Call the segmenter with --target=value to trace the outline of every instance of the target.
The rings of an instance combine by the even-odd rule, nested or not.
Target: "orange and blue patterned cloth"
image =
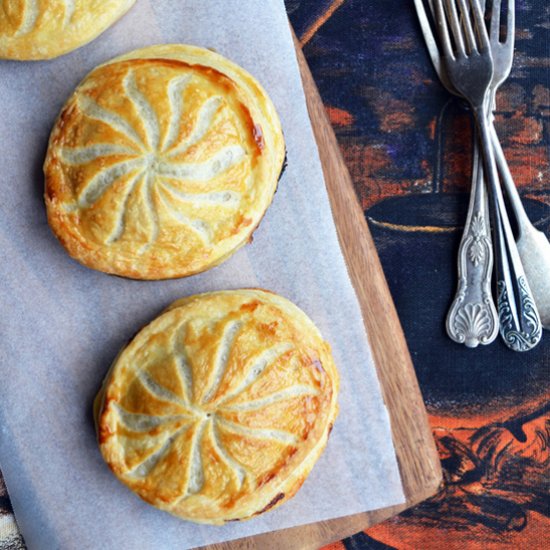
[[[286,0],[288,14],[301,42],[336,133],[376,243],[410,349],[440,453],[445,482],[437,496],[395,518],[326,548],[334,550],[433,549],[550,549],[550,336],[546,333],[538,349],[521,355],[510,351],[500,342],[472,351],[451,342],[444,332],[444,320],[456,286],[456,255],[467,208],[471,160],[471,118],[461,102],[444,92],[430,64],[411,0]],[[550,5],[547,0],[516,0],[517,28],[515,65],[498,98],[497,125],[510,166],[530,217],[537,227],[550,235]],[[8,494],[0,480],[0,550],[25,548],[13,520]]]
[[[399,516],[335,545],[332,549],[490,549],[495,548],[534,549],[550,547],[550,336],[545,332],[541,346],[525,354],[511,352],[500,342],[474,350],[455,344],[445,335],[444,320],[456,288],[456,256],[467,208],[471,173],[471,118],[463,103],[443,90],[430,63],[411,0],[386,0],[380,3],[363,0],[286,1],[289,12],[334,127],[379,252],[388,282],[405,332],[442,461],[445,484],[434,498]],[[516,0],[516,56],[511,76],[499,92],[496,121],[505,152],[530,217],[538,228],[550,235],[550,5],[547,0]]]

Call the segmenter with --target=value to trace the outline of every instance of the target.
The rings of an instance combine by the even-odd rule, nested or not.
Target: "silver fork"
[[[550,244],[545,235],[534,227],[527,216],[505,158],[493,124],[491,124],[491,136],[501,180],[506,190],[519,230],[517,242],[518,249],[544,328],[550,328]],[[460,343],[464,337],[463,322],[464,315],[462,305],[472,309],[477,302],[474,296],[483,294],[488,283],[482,274],[486,272],[484,263],[492,262],[492,251],[490,258],[482,258],[475,267],[468,260],[468,248],[461,243],[458,266],[459,274],[459,284],[456,297],[447,317],[447,329],[450,337]],[[494,0],[492,4],[490,24],[490,41],[494,62],[494,73],[491,85],[490,116],[493,117],[497,90],[509,75],[513,62],[515,30],[515,0],[507,0],[506,32],[504,40],[500,41],[501,13],[501,0]],[[429,23],[423,0],[414,0],[419,21],[432,62],[443,85],[453,94],[460,95],[450,83]],[[471,211],[475,211],[482,216],[484,211],[477,206],[475,199],[477,186],[483,186],[483,169],[477,174],[473,170],[472,192],[467,223],[464,229],[463,243],[469,234],[473,236],[468,222],[472,217]],[[475,342],[487,336],[489,323],[478,323],[470,329],[470,338]],[[478,150],[477,139],[474,145],[474,165]],[[432,0],[427,0],[432,16],[434,12]],[[480,8],[485,11],[485,0],[480,0]]]
[[[499,326],[498,316],[491,293],[491,282],[493,263],[493,252],[490,231],[488,200],[485,189],[483,168],[479,156],[477,135],[474,140],[473,163],[470,199],[467,216],[459,248],[457,265],[458,277],[457,290],[446,319],[447,335],[457,343],[462,343],[471,348],[475,348],[480,344],[486,345],[492,342],[498,334]],[[437,73],[444,86],[453,94],[460,95],[451,84],[448,79],[445,66],[442,64],[438,46],[432,32],[424,6],[424,0],[414,0],[418,17],[430,56]],[[432,1],[428,0],[432,18],[434,14]]]
[[[479,134],[485,169],[489,186],[490,207],[495,243],[497,287],[497,300],[501,334],[507,346],[516,351],[526,351],[537,345],[541,339],[542,329],[540,320],[515,242],[499,184],[495,155],[492,143],[492,120],[489,116],[493,106],[495,87],[491,86],[494,74],[494,63],[480,5],[477,0],[447,0],[444,7],[443,0],[434,0],[435,16],[443,52],[443,59],[449,81],[453,88],[469,102],[473,110]],[[492,21],[492,36],[496,31],[497,21]]]

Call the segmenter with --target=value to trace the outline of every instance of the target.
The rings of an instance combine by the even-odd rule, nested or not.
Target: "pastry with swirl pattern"
[[[179,300],[135,336],[114,362],[95,401],[94,413],[100,449],[105,460],[118,479],[150,504],[184,519],[200,523],[221,524],[228,521],[248,519],[280,505],[298,491],[324,449],[338,410],[337,401],[339,378],[329,347],[311,320],[294,304],[278,295],[258,289],[206,293]]]
[[[89,267],[109,273],[137,279],[162,279],[187,276],[206,270],[220,263],[249,241],[273,198],[284,161],[285,149],[280,122],[273,104],[259,83],[242,68],[210,50],[185,45],[165,45],[152,47],[125,55],[95,69],[78,87],[63,109],[52,132],[45,165],[46,186],[45,197],[49,223],[58,238],[72,257]]]
[[[54,58],[78,48],[94,39],[108,28],[131,8],[136,0],[0,0],[0,59],[27,60],[41,60]]]

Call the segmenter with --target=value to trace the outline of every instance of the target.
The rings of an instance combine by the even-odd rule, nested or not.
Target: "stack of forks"
[[[543,327],[550,328],[550,244],[543,233],[534,228],[526,214],[509,169],[494,126],[496,91],[509,75],[513,61],[515,26],[515,0],[507,0],[505,6],[498,0],[414,0],[418,17],[430,56],[441,82],[449,92],[469,102],[476,124],[477,134],[474,147],[471,195],[467,218],[458,254],[458,289],[448,314],[446,328],[450,338],[469,347],[491,343],[500,334],[505,344],[514,351],[529,351],[541,341]],[[501,187],[502,182],[519,230],[517,242],[514,237]],[[496,309],[490,288],[494,263],[496,280]]]

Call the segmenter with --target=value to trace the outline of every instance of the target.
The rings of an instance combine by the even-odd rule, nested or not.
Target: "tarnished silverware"
[[[499,332],[499,319],[492,297],[491,286],[493,263],[493,253],[490,229],[488,199],[484,183],[483,164],[479,157],[479,145],[477,137],[474,141],[472,176],[469,207],[459,248],[457,261],[458,283],[456,293],[446,318],[446,328],[448,336],[456,342],[474,348],[480,344],[487,345],[494,341]],[[441,60],[438,46],[430,26],[423,0],[415,0],[415,6],[429,54],[436,71],[443,85],[454,95],[459,95],[448,79],[445,67]],[[433,18],[433,4],[429,0],[429,8]]]
[[[494,113],[496,105],[496,92],[498,88],[507,78],[512,68],[514,52],[515,32],[515,0],[507,0],[506,13],[506,24],[501,26],[501,0],[493,0],[490,27],[490,46],[494,61],[495,74],[491,86],[490,108],[491,136],[501,180],[504,185],[518,228],[517,248],[544,328],[550,328],[550,243],[544,234],[533,226],[526,213],[503,152],[494,124]],[[504,40],[500,41],[503,30],[505,33]]]
[[[493,140],[494,133],[492,110],[494,102],[494,64],[490,44],[481,9],[477,0],[447,0],[444,6],[443,0],[434,0],[434,12],[442,48],[443,59],[448,80],[454,89],[471,104],[478,129],[488,183],[492,224],[494,233],[497,282],[497,302],[501,334],[507,346],[516,351],[526,351],[537,345],[541,339],[542,327],[535,303],[525,275],[508,217],[499,183]],[[500,9],[497,17],[491,21],[491,36],[500,33]]]
[[[544,234],[533,226],[526,213],[515,185],[493,124],[491,132],[499,172],[517,223],[518,229],[517,247],[537,306],[543,327],[550,330],[550,243]],[[515,0],[508,0],[507,5],[506,35],[503,41],[500,40],[500,28],[501,0],[495,0],[492,5],[490,35],[491,50],[494,58],[494,75],[491,87],[493,96],[491,106],[494,112],[496,91],[509,75],[513,63],[515,28]],[[440,56],[439,49],[431,28],[425,7],[426,1],[433,17],[433,0],[414,0],[423,35],[434,67],[443,85],[453,94],[460,95],[450,83]],[[485,10],[485,0],[480,0],[480,7]]]

